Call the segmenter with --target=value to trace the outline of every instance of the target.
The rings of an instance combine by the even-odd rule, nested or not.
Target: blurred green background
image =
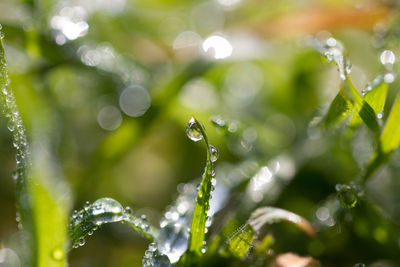
[[[330,221],[321,206],[334,196],[335,184],[353,181],[368,160],[373,147],[368,131],[362,126],[351,139],[336,130],[322,135],[314,132],[310,124],[315,116],[321,115],[338,91],[340,79],[335,66],[328,64],[306,42],[310,34],[326,36],[331,34],[345,46],[352,63],[351,77],[358,90],[364,89],[382,69],[378,56],[385,49],[390,49],[400,58],[398,31],[386,39],[381,33],[397,23],[398,1],[285,0],[281,1],[235,0],[195,1],[179,0],[38,0],[34,1],[0,0],[0,16],[12,88],[29,133],[32,134],[32,121],[39,120],[49,141],[58,173],[71,185],[75,209],[81,208],[85,202],[108,196],[148,216],[151,223],[157,224],[165,209],[177,196],[177,185],[199,177],[204,169],[205,153],[201,144],[191,142],[185,135],[186,124],[193,114],[204,123],[211,143],[221,152],[216,168],[226,176],[235,171],[240,172],[240,164],[251,162],[260,166],[276,161],[280,164],[285,183],[277,190],[272,188],[253,199],[257,205],[267,204],[294,211],[323,228],[315,239],[311,239],[286,224],[270,227],[276,240],[273,253],[291,251],[304,255],[312,255],[327,266],[352,266],[360,261],[375,266],[400,266],[399,232],[400,206],[398,173],[400,154],[396,152],[390,163],[369,180],[366,189],[366,200],[350,211],[344,210],[337,221]],[[107,225],[90,237],[86,246],[70,251],[70,266],[139,266],[148,242],[133,232],[125,225]],[[11,175],[15,167],[13,147],[4,117],[0,120],[0,247],[12,245],[17,234],[14,182]],[[218,116],[230,122],[230,131],[222,133],[209,122],[212,116]],[[399,83],[391,83],[384,116],[388,113]],[[376,265],[384,260],[387,265]]]

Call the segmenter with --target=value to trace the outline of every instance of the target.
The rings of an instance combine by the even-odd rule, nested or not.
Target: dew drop
[[[51,253],[51,257],[56,261],[61,261],[64,257],[64,253],[62,249],[58,248],[54,249]]]
[[[394,53],[390,50],[384,50],[381,54],[380,56],[380,60],[383,65],[392,64],[396,63],[395,62],[395,57]]]
[[[335,188],[338,193],[339,199],[342,206],[346,208],[353,208],[357,204],[358,200],[357,194],[355,190],[351,186],[347,185],[337,184]]]
[[[15,125],[11,120],[7,125],[8,130],[11,132],[13,132],[15,129]]]
[[[80,238],[78,244],[80,246],[84,246],[86,242],[84,238]]]
[[[355,267],[365,267],[367,266],[363,263],[358,263],[353,266]]]
[[[132,215],[133,213],[132,209],[128,206],[124,209],[124,213],[128,215]]]
[[[187,229],[183,226],[179,224],[170,224],[165,227],[161,229],[158,239],[158,250],[163,254],[167,255],[171,263],[174,263],[178,261],[180,257],[184,254],[187,249],[188,245],[189,233]]]
[[[193,117],[192,117],[187,125],[186,129],[186,133],[189,139],[190,139],[195,142],[199,141],[203,139],[203,135],[202,134],[199,126]]]
[[[389,83],[387,84],[393,83],[395,79],[395,75],[393,73],[389,72],[385,74],[383,78],[384,80],[384,82]]]
[[[93,203],[91,210],[90,208],[91,213],[95,216],[94,221],[95,224],[99,225],[103,223],[105,223],[121,221],[123,216],[123,210],[124,210],[120,203],[113,199],[109,198],[101,198]]]
[[[212,162],[216,162],[219,156],[218,150],[213,146],[211,145],[209,145],[210,154],[210,158]]]

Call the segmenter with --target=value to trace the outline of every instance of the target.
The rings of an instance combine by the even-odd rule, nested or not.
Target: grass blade
[[[374,110],[365,99],[362,98],[362,97],[358,92],[352,83],[349,77],[347,75],[346,79],[345,84],[353,98],[353,101],[356,113],[358,115],[371,131],[378,135],[380,130],[379,124],[378,124],[375,111]]]
[[[191,230],[188,243],[189,241],[188,248],[189,252],[199,255],[201,255],[203,246],[203,242],[205,238],[206,223],[208,210],[209,210],[209,202],[213,186],[212,183],[213,177],[215,176],[212,157],[213,157],[212,150],[216,148],[209,145],[206,133],[203,125],[196,118],[192,117],[188,125],[187,132],[190,139],[196,141],[200,140],[204,138],[205,143],[207,148],[207,157],[205,170],[203,174],[201,183],[198,191],[197,198],[192,219]],[[196,140],[191,137],[191,133],[200,138]]]
[[[400,94],[398,94],[396,99],[393,105],[385,125],[381,135],[380,134],[379,140],[378,147],[374,154],[371,157],[369,165],[364,176],[364,181],[369,178],[376,169],[383,163],[388,160],[389,156],[393,151],[399,147],[400,143],[400,129],[399,125],[400,117]]]
[[[314,236],[316,232],[314,228],[307,220],[300,216],[292,212],[283,209],[271,207],[262,207],[255,210],[251,215],[246,224],[240,227],[233,235],[228,242],[228,248],[231,254],[235,257],[239,258],[243,258],[247,254],[249,250],[252,246],[253,241],[255,237],[260,231],[262,227],[266,224],[270,224],[279,222],[286,221],[290,222],[294,224],[310,236]]]
[[[28,241],[29,251],[26,261],[28,266],[40,266],[57,267],[66,266],[66,250],[68,239],[66,231],[68,223],[69,189],[65,183],[56,179],[57,175],[54,171],[54,161],[49,152],[47,144],[44,140],[47,140],[46,135],[36,121],[32,123],[32,131],[35,142],[32,152],[34,161],[31,164],[30,150],[26,135],[26,131],[14,97],[13,91],[9,87],[9,83],[2,37],[0,39],[0,99],[3,111],[8,121],[8,128],[12,134],[13,140],[13,144],[16,149],[16,158],[17,168],[15,177],[16,179],[16,190],[17,208],[20,215],[20,222]]]
[[[331,103],[327,113],[324,118],[322,122],[323,127],[328,127],[337,123],[343,120],[350,114],[353,109],[353,104],[351,100],[346,96],[345,87],[343,84],[339,92]]]
[[[380,113],[383,109],[384,107],[388,89],[388,85],[383,79],[381,75],[374,79],[374,80],[372,85],[370,89],[368,89],[364,97],[364,100],[369,104],[376,114]],[[361,117],[357,114],[355,114],[352,119],[351,123],[351,126],[356,126],[363,122],[362,121]]]

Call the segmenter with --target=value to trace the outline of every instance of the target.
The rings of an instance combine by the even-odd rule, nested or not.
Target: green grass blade
[[[252,245],[254,239],[264,225],[269,224],[275,223],[283,221],[287,221],[294,224],[310,236],[314,236],[316,232],[314,228],[307,220],[300,216],[292,212],[283,209],[271,207],[262,207],[255,210],[251,215],[246,224],[240,227],[233,235],[228,242],[228,248],[231,254],[235,257],[239,258],[243,258],[248,252]]]
[[[67,185],[61,181],[55,180],[54,163],[51,156],[49,156],[49,149],[44,140],[41,127],[36,127],[38,123],[32,123],[34,136],[35,145],[32,150],[32,155],[33,161],[31,165],[30,149],[27,140],[25,128],[14,97],[13,91],[9,88],[9,84],[5,56],[2,39],[0,37],[0,99],[3,111],[8,120],[8,127],[12,134],[14,146],[16,149],[16,160],[17,164],[16,177],[16,190],[17,208],[20,215],[20,222],[25,231],[29,249],[27,259],[29,266],[50,267],[57,267],[66,266],[66,249],[68,241],[67,233],[68,217],[69,189]],[[41,139],[35,138],[41,135]]]
[[[348,76],[346,79],[345,83],[348,90],[352,96],[354,105],[355,106],[355,110],[358,115],[371,131],[375,133],[375,134],[379,134],[380,129],[379,125],[377,121],[376,114],[374,110],[369,104],[358,92],[354,86]]]
[[[55,170],[55,163],[44,140],[34,137],[35,142],[32,148],[32,166],[30,170],[29,188],[28,193],[31,199],[32,212],[34,229],[35,243],[37,250],[37,266],[55,266],[65,266],[67,261],[66,253],[69,241],[67,233],[68,219],[68,213],[70,205],[70,190],[68,185],[59,178],[59,174]],[[40,134],[42,138],[44,134]]]
[[[353,109],[353,104],[351,100],[346,96],[345,88],[344,84],[334,99],[331,103],[327,113],[324,118],[322,122],[322,126],[325,127],[329,127],[343,120],[350,114]]]
[[[370,90],[367,91],[364,97],[364,100],[369,104],[376,114],[380,113],[383,109],[384,107],[388,89],[388,85],[383,79],[381,76],[378,76],[374,81],[372,86]],[[355,114],[352,119],[351,123],[349,124],[352,126],[356,126],[363,122],[362,121],[361,117],[357,114]]]
[[[399,147],[400,143],[400,129],[399,125],[400,119],[400,93],[396,99],[393,105],[390,113],[379,140],[380,142],[380,149],[383,154],[389,154]]]
[[[147,223],[146,217],[140,218],[136,217],[131,214],[131,210],[128,208],[124,209],[120,203],[111,198],[102,198],[97,200],[93,204],[86,203],[85,207],[79,211],[75,211],[71,219],[69,232],[72,243],[72,247],[76,248],[85,244],[85,237],[88,235],[92,235],[94,231],[104,224],[118,222],[126,222],[136,231],[140,233],[145,237],[153,241],[155,235],[157,234],[155,229]]]
[[[381,135],[380,134],[379,140],[378,147],[374,154],[371,157],[370,162],[365,173],[364,178],[363,176],[364,181],[368,179],[377,168],[382,164],[389,159],[389,155],[396,149],[400,146],[400,129],[399,125],[400,119],[400,94],[398,94],[389,115]]]
[[[243,258],[248,252],[252,245],[255,235],[255,233],[251,226],[247,223],[237,229],[236,231],[229,240],[228,243],[228,248],[230,253],[235,257],[239,258]]]
[[[205,170],[202,179],[198,193],[193,215],[192,219],[191,230],[188,243],[189,241],[188,248],[189,252],[199,255],[202,253],[203,242],[205,238],[206,223],[207,217],[207,213],[209,209],[209,203],[212,190],[212,180],[215,175],[214,170],[212,158],[212,153],[207,137],[204,127],[196,118],[192,117],[190,121],[188,127],[190,132],[190,126],[194,127],[195,131],[199,137],[204,138],[205,143],[207,147],[207,158]],[[190,136],[187,129],[188,136]]]

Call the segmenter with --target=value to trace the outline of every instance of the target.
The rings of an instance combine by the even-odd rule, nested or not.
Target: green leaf
[[[207,136],[203,125],[195,118],[193,116],[188,125],[187,132],[189,137],[193,140],[190,136],[191,132],[189,131],[193,130],[192,134],[193,134],[199,138],[204,138],[205,143],[207,148],[207,157],[205,170],[203,174],[202,179],[198,193],[193,215],[188,247],[189,252],[199,255],[201,255],[201,250],[203,246],[203,242],[205,238],[206,223],[207,217],[207,213],[209,209],[209,204],[212,188],[212,180],[215,175],[214,170],[212,158],[213,157],[211,149],[213,147],[209,145]]]
[[[136,231],[140,233],[149,240],[153,240],[157,233],[155,229],[151,226],[150,226],[145,218],[139,218],[132,215],[130,208],[123,208],[121,204],[112,198],[102,198],[97,200],[92,204],[86,203],[85,207],[79,211],[75,211],[71,219],[69,234],[72,242],[72,247],[76,248],[85,244],[85,237],[92,234],[100,226],[104,224],[118,222],[126,222]]]
[[[255,210],[251,215],[246,224],[239,228],[228,241],[228,246],[229,250],[234,257],[241,258],[245,256],[252,245],[253,241],[255,237],[260,231],[262,227],[266,224],[270,224],[279,222],[286,221],[290,222],[294,224],[306,233],[311,236],[315,236],[315,229],[307,220],[300,216],[292,212],[283,209],[271,207],[262,207]]]

